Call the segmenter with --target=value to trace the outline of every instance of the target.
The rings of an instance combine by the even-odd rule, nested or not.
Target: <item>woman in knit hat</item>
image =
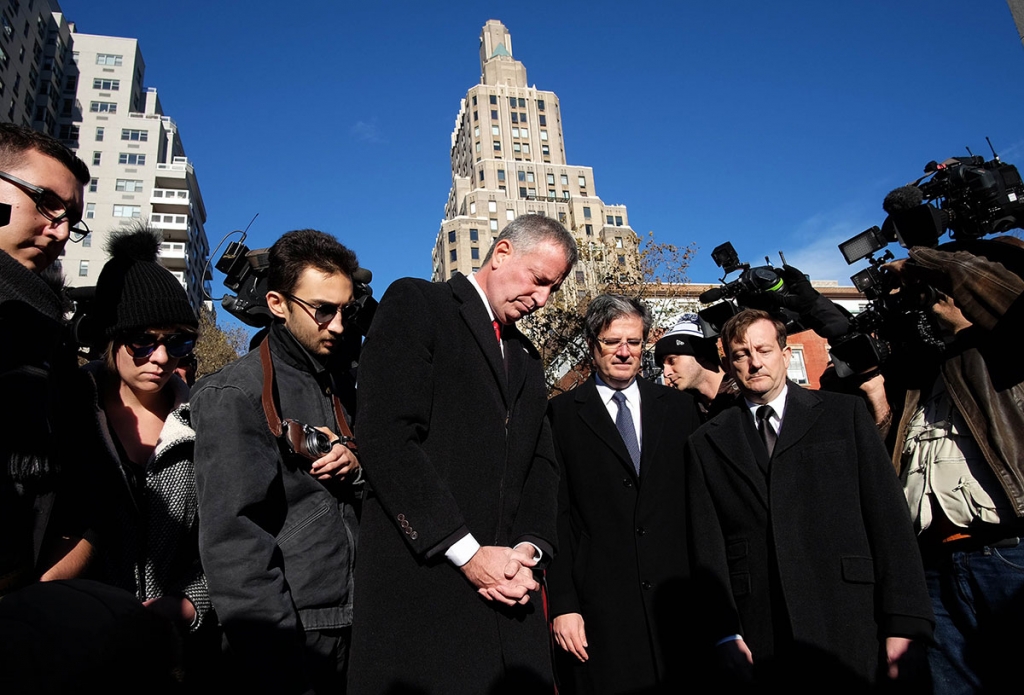
[[[162,237],[143,223],[111,235],[107,248],[110,257],[97,280],[92,331],[105,346],[103,358],[82,368],[94,380],[94,436],[88,439],[99,490],[98,579],[133,592],[146,606],[175,622],[186,634],[186,660],[198,641],[197,631],[207,620],[210,604],[205,577],[199,561],[197,503],[193,462],[194,434],[189,421],[188,388],[174,372],[180,360],[191,355],[197,339],[198,320],[179,281],[157,262]]]

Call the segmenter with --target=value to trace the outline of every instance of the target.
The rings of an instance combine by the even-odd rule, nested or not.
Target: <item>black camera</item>
[[[335,443],[344,443],[332,439],[325,433],[306,424],[290,419],[286,419],[281,422],[282,428],[282,438],[290,453],[315,461],[330,452]]]

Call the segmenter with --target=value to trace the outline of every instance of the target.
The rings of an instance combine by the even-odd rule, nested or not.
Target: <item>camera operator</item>
[[[351,623],[356,526],[354,481],[360,476],[345,412],[337,397],[338,366],[331,356],[341,344],[353,292],[352,277],[358,267],[355,254],[323,231],[301,230],[285,233],[270,249],[266,303],[275,319],[260,347],[200,382],[192,395],[193,424],[196,431],[195,460],[200,519],[200,551],[212,601],[223,626],[240,689],[270,693],[343,692]]]
[[[1019,628],[1024,616],[1024,519],[1024,386],[1019,358],[1009,357],[1024,309],[1020,259],[1024,256],[1024,243],[1005,237],[937,248],[914,247],[908,257],[886,265],[887,270],[899,277],[901,293],[932,287],[940,293],[929,309],[941,327],[946,346],[939,359],[919,360],[913,372],[900,375],[906,386],[906,397],[895,438],[893,461],[901,478],[918,535],[937,623],[934,648],[929,653],[936,693],[969,692],[1005,689],[1016,674],[1016,658],[1022,645]],[[887,406],[876,399],[876,422],[888,419]]]

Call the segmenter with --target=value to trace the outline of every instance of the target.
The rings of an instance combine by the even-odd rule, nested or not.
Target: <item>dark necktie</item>
[[[618,408],[615,423],[625,445],[638,477],[640,473],[640,449],[632,416],[626,402],[625,395],[620,391],[616,391],[612,397]]]
[[[773,408],[769,405],[762,405],[757,409],[756,414],[757,428],[761,439],[764,444],[770,460],[777,440],[777,434],[769,420],[774,414]]]

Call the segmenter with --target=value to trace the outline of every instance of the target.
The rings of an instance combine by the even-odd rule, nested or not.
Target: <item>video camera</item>
[[[242,238],[229,244],[215,265],[216,269],[225,274],[224,285],[237,295],[225,295],[221,301],[223,307],[245,324],[258,328],[269,326],[274,318],[265,300],[268,290],[269,248],[250,250],[244,243],[246,234],[242,231]],[[378,302],[374,299],[371,286],[373,272],[360,267],[353,275],[353,304],[358,307],[350,314],[346,313],[346,327],[354,328],[361,336],[365,336],[372,322]]]
[[[869,301],[868,307],[851,321],[850,333],[830,340],[832,359],[839,377],[843,377],[882,365],[894,352],[910,352],[921,357],[942,351],[944,344],[936,319],[929,310],[943,295],[925,283],[902,288],[900,279],[885,269],[883,264],[895,258],[887,246],[896,240],[905,248],[916,246],[935,247],[947,229],[955,244],[962,245],[987,235],[1024,227],[1024,184],[1015,166],[1003,163],[993,149],[993,159],[986,162],[981,156],[953,157],[941,163],[929,162],[924,169],[925,175],[912,183],[891,191],[883,201],[883,209],[889,214],[881,227],[875,226],[840,244],[839,248],[849,265],[866,258],[870,266],[850,277],[853,283]]]

